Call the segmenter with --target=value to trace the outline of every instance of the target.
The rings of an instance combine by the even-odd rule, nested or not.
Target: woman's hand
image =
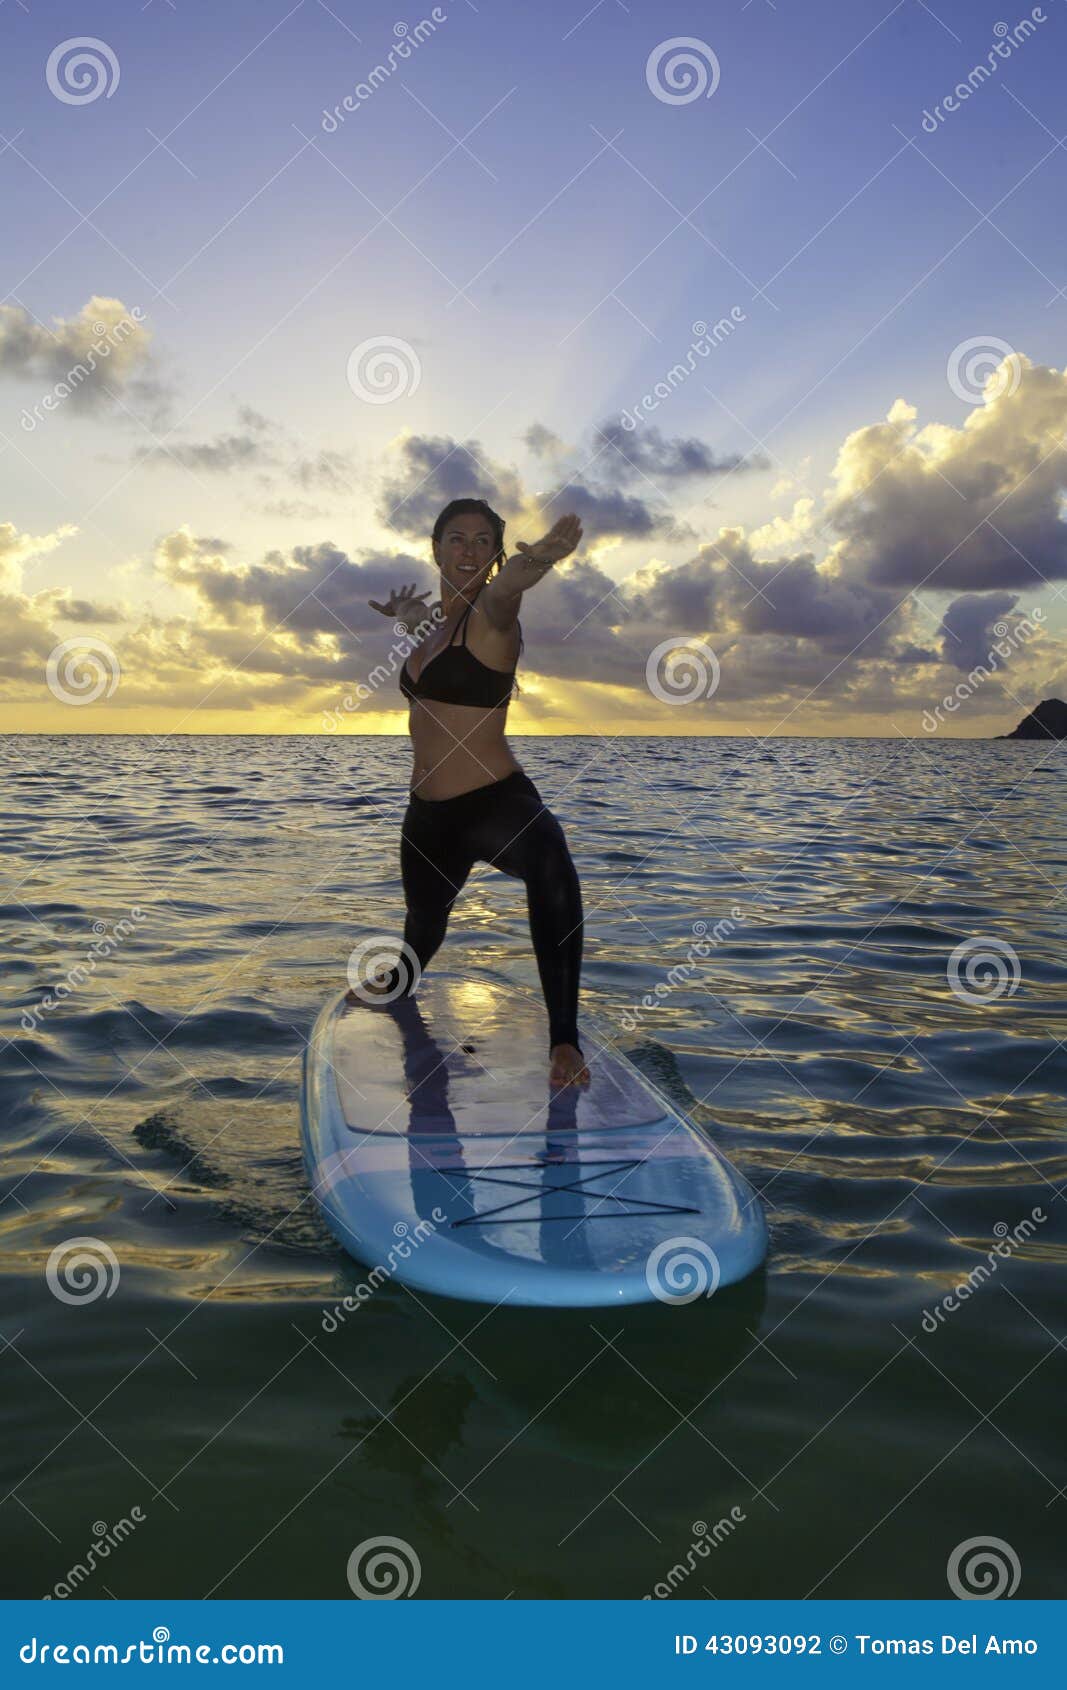
[[[517,542],[517,550],[525,555],[528,561],[535,564],[539,562],[549,568],[574,551],[580,542],[582,531],[581,522],[576,514],[571,513],[558,519],[550,531],[532,546],[522,541]]]
[[[416,592],[417,583],[413,583],[408,587],[403,586],[391,592],[384,604],[373,600],[368,601],[370,607],[396,621],[404,622],[409,632],[428,616],[432,618],[441,605],[440,599],[428,607],[421,602],[428,596],[431,589]]]
[[[582,527],[576,514],[571,513],[560,518],[546,535],[533,546],[518,541],[516,551],[488,583],[483,595],[486,613],[499,631],[514,626],[523,593],[542,579],[555,564],[575,550],[581,539]]]

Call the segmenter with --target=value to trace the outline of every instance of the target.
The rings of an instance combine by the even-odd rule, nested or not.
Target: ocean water
[[[1063,1595],[1065,1158],[1067,848],[1066,745],[962,741],[513,738],[516,755],[564,826],[582,883],[587,925],[582,1005],[761,1189],[772,1232],[767,1268],[741,1286],[677,1307],[556,1313],[467,1305],[384,1286],[333,1335],[321,1317],[363,1278],[319,1221],[300,1163],[298,1100],[302,1043],[361,937],[401,932],[398,844],[410,760],[403,739],[66,737],[5,741],[0,1315],[3,1595],[350,1597],[348,1559],[367,1539],[396,1538],[420,1597],[943,1597],[971,1539],[1002,1539],[994,1574],[1033,1598]],[[491,963],[537,991],[522,885],[480,864],[459,899],[441,960]],[[640,1000],[684,962],[654,1009]],[[712,935],[711,954],[692,965],[694,938]]]

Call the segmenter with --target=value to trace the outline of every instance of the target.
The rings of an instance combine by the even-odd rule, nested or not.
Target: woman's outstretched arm
[[[481,596],[488,618],[498,630],[505,631],[516,623],[523,593],[541,580],[553,566],[574,551],[580,542],[582,531],[580,519],[573,513],[561,517],[547,534],[531,546],[522,541],[517,542],[517,550],[487,584]]]

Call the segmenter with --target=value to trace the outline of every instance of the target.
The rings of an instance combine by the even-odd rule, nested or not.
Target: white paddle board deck
[[[306,1053],[302,1102],[304,1155],[311,1187],[336,1238],[372,1272],[372,1289],[389,1277],[419,1290],[494,1304],[579,1306],[692,1301],[752,1273],[766,1254],[766,1225],[759,1197],[719,1151],[666,1101],[583,1010],[580,1035],[592,1082],[587,1086],[550,1086],[547,1017],[543,1000],[486,971],[424,975],[414,997],[389,1004],[329,1003],[315,1023]]]

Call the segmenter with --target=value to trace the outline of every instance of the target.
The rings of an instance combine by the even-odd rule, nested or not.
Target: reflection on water
[[[8,741],[4,759],[4,1159],[0,1191],[4,1594],[42,1596],[84,1553],[95,1523],[146,1515],[81,1594],[350,1598],[344,1567],[355,1544],[372,1535],[403,1537],[420,1555],[420,1596],[641,1596],[684,1557],[695,1527],[742,1509],[745,1519],[679,1588],[679,1595],[941,1596],[950,1550],[977,1534],[1006,1538],[1022,1560],[1021,1596],[1057,1594],[1061,1529],[1064,1245],[1064,756],[1062,745],[786,740],[516,741],[520,759],[564,824],[582,878],[587,927],[584,998],[659,1088],[710,1132],[764,1194],[773,1235],[766,1273],[690,1307],[560,1311],[489,1309],[382,1287],[331,1335],[320,1318],[362,1278],[317,1218],[301,1168],[297,1106],[302,1040],[360,937],[401,932],[398,849],[408,757],[401,741],[84,739]],[[538,991],[522,885],[479,865],[459,899],[444,955],[488,963]],[[49,1257],[73,1238],[99,1240],[118,1263],[110,1295],[48,1289]],[[949,986],[950,957],[979,939],[989,964]],[[417,1113],[448,1111],[431,1068],[417,1080]]]

